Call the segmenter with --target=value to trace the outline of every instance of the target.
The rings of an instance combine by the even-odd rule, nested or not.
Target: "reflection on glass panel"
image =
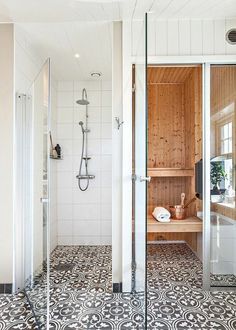
[[[226,123],[220,126],[220,132],[221,150],[221,154],[225,154],[233,152],[232,151],[232,122],[230,118],[229,121]]]
[[[235,110],[236,88],[236,66],[232,65],[212,65],[211,68],[211,176],[211,270],[211,285],[220,287],[229,286],[236,286],[236,224],[235,193],[236,186],[235,177],[235,163],[236,159],[235,146]]]
[[[47,276],[48,268],[47,262],[48,254],[48,247],[47,243],[48,231],[48,160],[48,114],[49,110],[48,106],[49,86],[49,61],[47,61],[38,75],[32,86],[30,91],[32,95],[32,118],[31,122],[32,132],[32,143],[30,164],[32,164],[32,185],[31,202],[32,208],[31,217],[31,221],[27,224],[28,230],[31,234],[31,241],[25,241],[24,251],[30,251],[31,265],[30,271],[25,279],[25,288],[26,294],[34,312],[38,326],[42,329],[47,329],[48,315],[48,306],[49,296]]]

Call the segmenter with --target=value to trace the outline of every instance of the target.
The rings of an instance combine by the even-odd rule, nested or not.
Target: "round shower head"
[[[77,104],[82,105],[88,105],[89,103],[89,101],[87,99],[87,92],[85,88],[82,90],[82,99],[76,101]]]
[[[77,100],[76,103],[80,105],[88,105],[89,103],[89,101],[85,99],[79,99],[81,100]]]

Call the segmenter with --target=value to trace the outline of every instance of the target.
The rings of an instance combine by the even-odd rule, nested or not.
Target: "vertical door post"
[[[210,290],[210,64],[206,62],[203,66],[203,89],[202,93],[203,97],[203,114],[202,118],[203,122],[202,124],[203,130],[203,290]]]

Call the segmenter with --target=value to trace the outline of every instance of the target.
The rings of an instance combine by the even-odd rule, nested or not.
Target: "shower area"
[[[112,174],[111,170],[112,142],[111,82],[99,79],[84,81],[58,81],[56,93],[57,97],[56,101],[54,126],[51,130],[54,144],[60,144],[62,160],[49,160],[56,166],[55,199],[54,209],[56,218],[56,226],[53,235],[57,236],[55,247],[51,249],[50,278],[51,301],[56,303],[50,307],[49,315],[51,328],[56,328],[63,324],[63,317],[57,321],[58,312],[64,314],[69,306],[68,314],[64,316],[75,328],[88,329],[93,327],[95,321],[99,323],[99,318],[93,304],[99,304],[98,293],[112,293],[111,237],[112,219]],[[69,291],[74,297],[76,303],[82,307],[78,317],[74,319],[75,310],[70,307],[71,300],[63,302],[63,308],[61,309],[61,297],[66,297]]]
[[[59,81],[57,84],[57,116],[55,130],[52,130],[53,139],[61,146],[62,160],[56,161],[57,189],[57,233],[58,245],[111,245],[111,214],[112,204],[111,200],[112,182],[112,125],[111,96],[111,82],[100,79],[88,81]]]
[[[28,54],[29,50],[25,48],[25,44],[31,44],[27,34],[17,26],[16,31],[16,59],[25,58],[24,65],[17,63],[16,78],[16,140],[18,153],[15,158],[20,162],[17,168],[17,178],[24,178],[22,182],[17,182],[16,189],[18,198],[16,207],[21,218],[24,238],[19,241],[17,273],[23,275],[16,280],[16,291],[23,289],[32,308],[39,329],[46,329],[50,319],[57,319],[61,298],[71,292],[80,299],[81,290],[89,295],[98,292],[112,292],[111,246],[112,242],[112,102],[111,59],[108,54],[106,62],[103,66],[104,56],[101,60],[102,65],[97,62],[80,74],[77,61],[73,54],[67,61],[66,69],[60,66],[61,71],[57,78],[55,67],[57,58],[51,49],[52,58],[44,64],[36,51]],[[94,76],[92,67],[96,63],[99,74]],[[107,32],[107,25],[101,24],[101,31]],[[91,38],[93,38],[95,26],[91,25]],[[88,328],[89,325],[78,324],[78,328]],[[64,36],[64,32],[58,30],[58,36]],[[57,320],[51,328],[58,328]],[[95,24],[98,30],[100,24]],[[86,54],[80,58],[87,58]],[[45,54],[41,58],[47,58]]]
[[[28,301],[32,308],[37,326],[41,329],[47,329],[49,319],[53,319],[60,308],[60,297],[66,295],[68,290],[75,293],[80,301],[81,289],[88,295],[88,300],[92,293],[97,291],[112,293],[111,266],[111,157],[111,108],[109,104],[111,97],[110,83],[99,81],[70,82],[71,91],[65,91],[65,85],[68,89],[68,82],[56,82],[57,89],[50,85],[50,62],[48,61],[42,68],[27,95],[17,93],[17,149],[24,151],[22,155],[18,155],[22,161],[19,165],[18,173],[23,172],[23,182],[18,182],[18,196],[23,194],[26,198],[17,206],[23,208],[22,219],[24,231],[23,256],[24,261],[23,278],[17,281],[16,288],[23,289]],[[60,157],[54,152],[60,150]],[[26,180],[29,173],[31,180]],[[50,305],[53,300],[56,306]]]

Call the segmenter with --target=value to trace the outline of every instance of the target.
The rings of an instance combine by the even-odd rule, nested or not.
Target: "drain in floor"
[[[59,271],[71,271],[75,265],[70,263],[59,263],[59,264],[54,267],[53,266],[54,270]]]

